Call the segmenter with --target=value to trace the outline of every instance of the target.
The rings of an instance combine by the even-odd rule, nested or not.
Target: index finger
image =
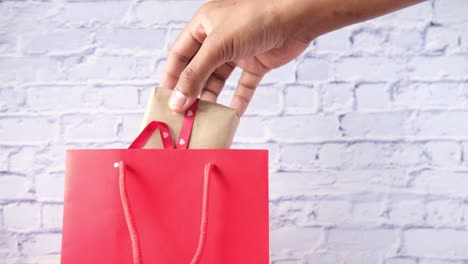
[[[198,23],[195,17],[184,29],[176,39],[169,52],[163,76],[161,78],[161,86],[173,90],[177,83],[181,73],[185,68],[196,53],[197,53],[206,37],[206,33],[200,23]]]
[[[263,74],[257,74],[244,70],[239,80],[237,88],[231,102],[231,107],[237,110],[239,116],[242,116],[246,110],[252,98],[257,87],[260,83],[263,77]]]

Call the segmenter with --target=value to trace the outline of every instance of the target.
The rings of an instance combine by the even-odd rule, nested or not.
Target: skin
[[[300,55],[314,39],[323,34],[351,24],[360,22],[421,2],[421,0],[253,0],[221,0],[207,2],[200,8],[175,41],[169,53],[164,73],[161,80],[161,86],[169,88],[173,90],[168,107],[177,112],[184,112],[199,95],[201,99],[215,102],[229,76],[235,68],[239,67],[243,70],[230,106],[235,108],[241,116],[244,113],[257,87],[265,74],[291,61]]]

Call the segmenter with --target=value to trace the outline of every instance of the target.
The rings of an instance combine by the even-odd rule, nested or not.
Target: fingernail
[[[174,110],[177,110],[182,109],[185,104],[187,100],[187,97],[182,93],[179,90],[175,89],[172,94],[169,101],[169,107]]]

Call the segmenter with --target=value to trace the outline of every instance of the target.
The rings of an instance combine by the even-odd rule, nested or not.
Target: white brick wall
[[[312,263],[329,264],[417,264],[468,264],[468,79],[468,0],[434,0],[376,19],[327,34],[314,41],[303,55],[288,65],[273,71],[265,78],[243,120],[235,139],[234,148],[270,148],[271,257],[274,264]],[[171,43],[202,2],[198,1],[60,1],[0,1],[0,263],[59,263],[63,203],[64,154],[67,148],[126,147],[136,134],[150,88],[158,81]],[[229,103],[235,81],[233,77],[219,100],[223,103]]]

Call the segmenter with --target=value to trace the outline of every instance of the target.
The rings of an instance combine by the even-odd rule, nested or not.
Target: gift
[[[165,122],[153,121],[148,123],[128,149],[105,149],[67,150],[63,229],[61,260],[63,264],[101,263],[124,264],[158,263],[171,264],[187,263],[232,264],[269,264],[268,162],[268,150],[192,149],[187,149],[193,140],[198,106],[202,106],[202,102],[198,100],[183,115],[177,140],[173,141],[173,131]],[[158,136],[163,149],[142,149],[153,134]]]
[[[202,100],[199,100],[198,112],[193,125],[193,129],[191,139],[188,148],[193,149],[221,149],[230,147],[236,130],[239,123],[239,117],[236,110],[222,105]],[[158,120],[164,122],[169,126],[171,135],[174,137],[179,134],[182,126],[182,122],[184,118],[184,113],[178,113],[171,110],[168,106],[168,102],[172,91],[165,88],[157,87],[152,90],[141,127],[142,130],[147,124],[153,120]],[[148,141],[144,148],[162,148],[162,141],[154,134]],[[191,115],[192,111],[186,111],[186,115]]]

